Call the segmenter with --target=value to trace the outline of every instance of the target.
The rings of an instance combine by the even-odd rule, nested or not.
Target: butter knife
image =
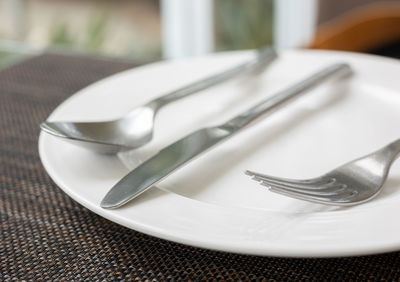
[[[112,188],[103,199],[101,203],[102,208],[110,209],[120,207],[136,197],[167,176],[202,153],[232,136],[247,125],[262,115],[274,109],[302,93],[312,88],[325,80],[335,74],[350,74],[351,70],[348,64],[342,63],[338,63],[327,67],[319,71],[302,81],[266,99],[239,115],[218,126],[208,127],[195,131],[168,146],[136,168],[131,171],[116,184]]]

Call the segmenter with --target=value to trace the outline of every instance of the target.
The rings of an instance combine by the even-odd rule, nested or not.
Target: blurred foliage
[[[105,41],[105,40],[107,36],[107,27],[109,20],[107,19],[109,19],[106,13],[101,14],[93,16],[89,22],[87,27],[85,41],[84,39],[83,45],[85,49],[96,50],[100,49]]]
[[[51,46],[66,47],[70,47],[79,49],[88,50],[92,52],[100,52],[106,39],[107,33],[108,21],[108,17],[105,12],[101,14],[92,15],[83,33],[83,39],[79,38],[78,34],[74,36],[70,30],[69,25],[65,22],[59,22],[55,24],[53,29],[50,32],[50,36],[49,43]]]
[[[0,52],[0,62],[1,62],[6,58],[8,57],[8,53],[1,51]]]
[[[50,26],[46,28],[46,42],[49,46],[65,49],[72,49],[94,53],[103,53],[109,55],[136,56],[139,58],[161,58],[161,44],[157,41],[155,43],[150,40],[140,40],[134,39],[144,35],[139,32],[135,34],[135,28],[140,29],[140,22],[132,30],[132,36],[116,46],[117,48],[110,43],[111,28],[112,21],[113,11],[101,7],[90,11],[91,13],[85,22],[82,27],[71,21],[71,17],[63,16],[63,14],[56,15],[55,19]],[[263,46],[272,44],[273,8],[273,0],[214,0],[215,24],[215,32],[216,50],[254,49]],[[153,22],[158,19],[153,15]],[[159,1],[153,0],[156,6]],[[4,57],[0,52],[0,60]]]
[[[0,51],[0,67],[6,66],[8,61],[8,54],[5,52]]]
[[[57,24],[56,22],[53,28],[50,32],[50,37],[49,41],[50,45],[59,46],[71,46],[74,44],[74,40],[72,36],[70,34],[67,24],[58,22]]]
[[[29,56],[29,55],[16,51],[15,52],[7,51],[0,51],[0,68],[2,68],[13,64]]]
[[[215,0],[215,7],[216,41],[217,50],[251,49],[253,49],[272,44],[273,34],[273,0],[239,0],[235,1],[229,0]]]

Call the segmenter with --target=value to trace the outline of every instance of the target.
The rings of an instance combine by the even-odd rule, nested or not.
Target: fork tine
[[[329,197],[307,196],[294,192],[285,191],[280,189],[270,188],[269,191],[289,197],[301,200],[317,203],[329,205],[340,206],[349,206],[356,205],[364,201],[354,201],[353,199],[355,195],[353,194],[349,195],[346,197],[336,197],[338,198]]]
[[[346,185],[338,184],[325,189],[322,188],[318,190],[316,189],[311,189],[305,188],[301,186],[289,185],[273,183],[266,182],[261,180],[260,184],[269,188],[272,187],[289,191],[301,193],[305,195],[314,196],[314,195],[319,196],[333,196],[342,194],[347,191],[346,190],[347,186]]]
[[[316,193],[318,192],[311,193],[307,191],[303,191],[302,189],[287,189],[286,187],[272,186],[268,186],[269,190],[275,192],[279,191],[308,198],[315,198],[320,200],[339,201],[346,201],[353,197],[357,195],[357,192],[353,190],[347,189],[339,189],[333,193]]]
[[[290,179],[275,177],[248,170],[246,170],[245,173],[246,174],[253,177],[263,179],[268,179],[272,181],[289,183],[294,184],[302,183],[303,184],[311,184],[318,183],[316,182],[320,179],[316,178],[305,180],[298,180]]]
[[[279,178],[266,175],[251,171],[246,171],[246,174],[252,176],[253,180],[260,182],[261,185],[268,187],[270,191],[285,193],[285,194],[305,198],[310,198],[314,200],[327,201],[336,201],[339,199],[346,199],[353,196],[354,191],[347,189],[347,185],[336,183],[335,179],[316,178],[308,180],[296,180]]]
[[[305,196],[296,192],[292,192],[279,189],[277,189],[270,187],[269,191],[288,197],[306,201],[323,204],[330,205],[346,205],[343,203],[339,203],[335,201],[333,201],[329,198],[320,197],[314,196]],[[347,204],[350,205],[350,204],[351,203]]]
[[[269,187],[269,191],[288,197],[306,201],[314,202],[318,203],[329,204],[331,203],[332,205],[335,204],[328,199],[315,196],[305,196],[296,192],[286,191],[281,189],[277,189],[272,187]]]
[[[258,173],[251,171],[246,171],[246,174],[252,176],[253,180],[260,182],[268,183],[271,185],[283,185],[287,187],[295,188],[299,188],[312,191],[317,190],[319,191],[324,190],[330,191],[335,182],[334,178],[327,179],[321,178],[317,178],[306,180],[299,180],[289,179],[274,177],[263,174]]]
[[[311,192],[312,191],[319,192],[326,191],[330,191],[335,188],[334,181],[330,182],[327,182],[329,181],[317,183],[317,182],[309,184],[305,184],[301,182],[295,183],[294,181],[290,182],[284,181],[286,180],[277,181],[265,178],[263,178],[253,177],[254,180],[272,185],[284,186],[289,188],[300,189],[306,190]]]

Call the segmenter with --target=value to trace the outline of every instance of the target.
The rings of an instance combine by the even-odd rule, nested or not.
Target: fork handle
[[[400,156],[400,139],[397,139],[374,153],[377,157],[381,157],[382,159],[389,160],[389,165]]]
[[[265,48],[260,50],[259,50],[256,57],[249,61],[238,65],[215,75],[210,76],[201,80],[190,84],[186,86],[158,98],[149,102],[155,109],[157,109],[163,106],[172,102],[213,86],[236,76],[242,73],[246,72],[255,71],[260,69],[264,67],[274,60],[277,56],[276,51],[271,48]]]

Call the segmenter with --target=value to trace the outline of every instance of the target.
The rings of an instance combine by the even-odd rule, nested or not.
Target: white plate
[[[278,60],[259,77],[238,79],[167,106],[156,117],[155,137],[153,141],[141,149],[121,156],[127,166],[133,166],[169,143],[195,129],[225,120],[249,106],[332,62],[345,61],[353,66],[356,74],[350,79],[326,83],[272,115],[266,117],[170,176],[137,199],[119,209],[106,210],[99,207],[100,201],[110,188],[129,171],[116,156],[97,155],[42,133],[39,142],[40,155],[45,168],[56,183],[71,197],[94,212],[121,225],[161,238],[195,246],[231,252],[273,256],[336,256],[369,254],[400,249],[400,227],[397,216],[400,212],[400,163],[395,164],[382,194],[370,203],[350,208],[330,207],[287,198],[270,192],[243,174],[244,170],[249,169],[283,177],[302,178],[317,176],[347,161],[376,149],[395,139],[400,137],[400,65],[398,61],[374,56],[340,52],[296,50],[282,52]],[[87,87],[60,105],[51,115],[50,120],[100,120],[118,117],[133,107],[184,84],[242,61],[252,56],[252,52],[231,52],[193,59],[158,63],[120,73]]]

